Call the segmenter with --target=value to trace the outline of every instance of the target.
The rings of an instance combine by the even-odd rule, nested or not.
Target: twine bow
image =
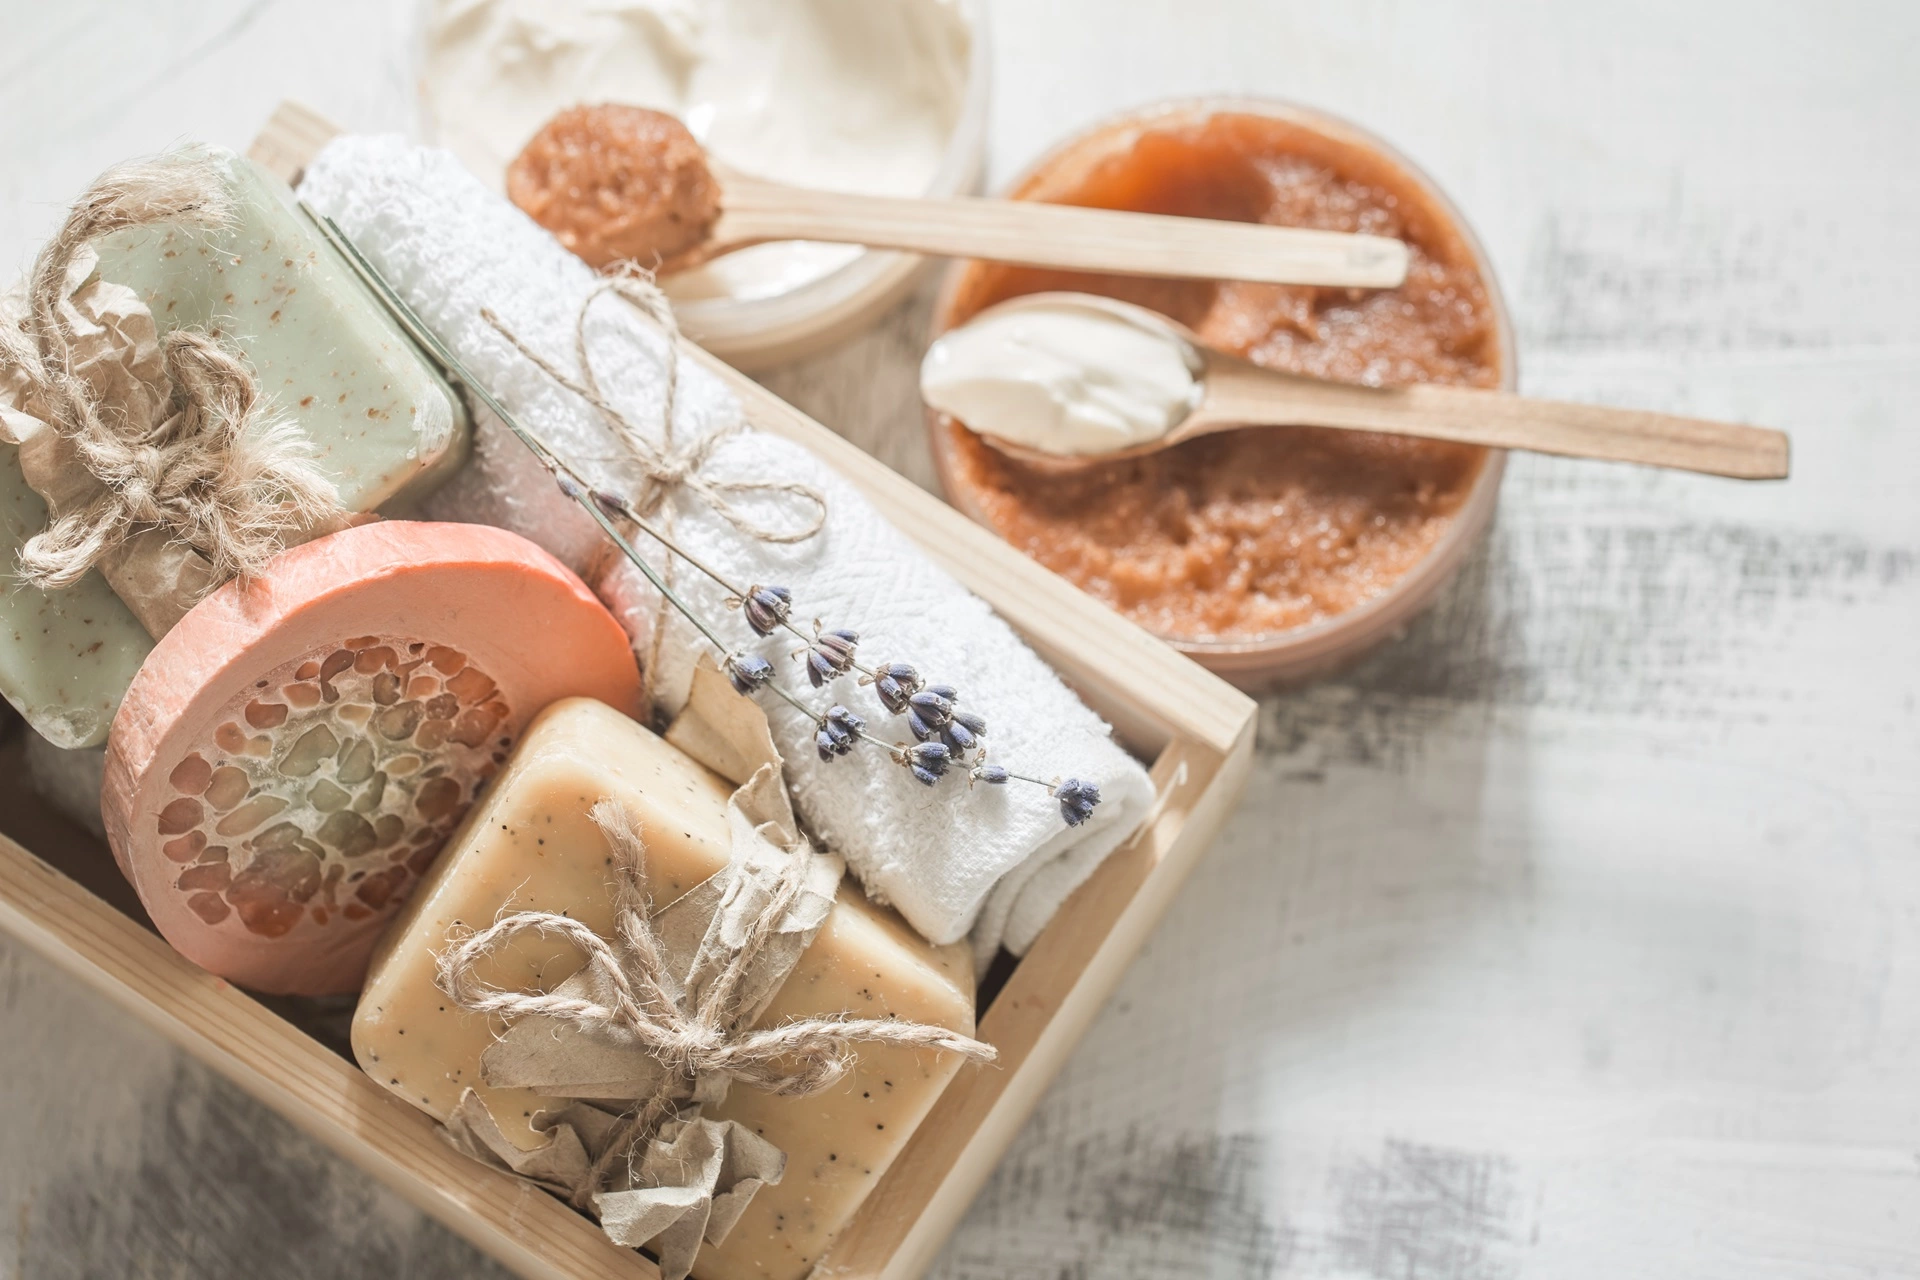
[[[612,851],[616,878],[612,941],[571,917],[548,912],[517,912],[451,946],[439,959],[438,985],[464,1010],[518,1020],[482,1060],[482,1075],[491,1085],[520,1085],[580,1098],[620,1098],[630,1105],[607,1132],[594,1136],[591,1165],[566,1188],[577,1206],[607,1209],[609,1181],[623,1165],[630,1185],[645,1162],[636,1154],[669,1128],[677,1135],[702,1104],[720,1100],[732,1081],[784,1096],[804,1096],[828,1088],[847,1074],[860,1043],[924,1047],[991,1061],[993,1048],[946,1028],[892,1019],[810,1018],[752,1028],[829,912],[841,869],[789,831],[771,857],[741,856],[741,823],[762,838],[778,833],[779,821],[754,823],[756,805],[778,793],[777,808],[786,808],[777,766],[766,766],[734,798],[735,856],[726,869],[660,912],[654,912],[644,882],[644,844],[625,808],[604,798],[590,812]],[[502,990],[479,979],[478,968],[521,934],[563,939],[584,958],[583,970],[551,993]],[[708,1197],[732,1194],[733,1188],[707,1186]],[[554,1089],[555,1078],[578,1082]]]
[[[625,262],[599,280],[582,301],[575,319],[575,356],[581,377],[573,378],[530,347],[489,308],[481,308],[481,319],[552,380],[588,403],[605,419],[646,481],[632,505],[641,516],[652,516],[668,493],[679,487],[691,492],[745,536],[768,543],[795,543],[811,538],[825,526],[827,502],[821,490],[799,482],[770,480],[715,480],[703,472],[716,446],[743,428],[741,420],[702,435],[682,446],[675,445],[673,423],[677,378],[678,325],[667,298],[644,269]],[[611,292],[657,324],[665,335],[663,427],[658,442],[607,400],[598,383],[586,341],[586,320],[595,300]],[[742,511],[732,498],[754,493],[784,494],[801,499],[812,508],[812,515],[795,528],[779,529],[756,520]]]
[[[26,542],[18,558],[22,578],[46,590],[71,586],[97,565],[112,571],[123,550],[156,558],[166,546],[198,553],[205,568],[137,566],[123,576],[151,591],[178,588],[201,591],[259,571],[297,529],[313,533],[345,519],[335,491],[309,459],[310,447],[291,425],[270,420],[252,369],[204,330],[178,329],[158,338],[152,315],[129,288],[93,279],[93,242],[118,231],[167,223],[216,230],[232,220],[231,202],[216,163],[188,151],[112,169],[85,192],[37,259],[26,287],[23,312],[0,322],[0,437],[22,446],[22,466],[30,484],[49,500],[49,527]],[[192,599],[135,609],[158,635]]]

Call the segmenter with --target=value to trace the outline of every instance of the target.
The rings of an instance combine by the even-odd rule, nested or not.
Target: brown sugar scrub
[[[956,421],[943,420],[934,428],[943,481],[955,501],[1037,560],[1164,637],[1193,644],[1251,641],[1332,620],[1391,593],[1445,539],[1487,469],[1487,450],[1444,442],[1303,428],[1232,432],[1190,441],[1152,456],[1061,474],[1006,458]],[[1407,282],[1398,289],[1371,291],[1100,276],[971,262],[955,267],[937,321],[944,330],[1007,298],[1043,291],[1089,291],[1153,308],[1191,327],[1210,345],[1273,368],[1372,386],[1435,381],[1494,388],[1505,380],[1509,364],[1499,305],[1474,244],[1435,192],[1403,163],[1357,135],[1287,111],[1225,109],[1158,112],[1096,132],[1058,151],[1013,189],[1013,198],[1388,235],[1408,242],[1412,259]]]
[[[720,213],[720,188],[709,169],[704,148],[678,119],[664,113],[632,106],[604,104],[564,109],[537,132],[506,170],[508,198],[571,250],[596,269],[629,258],[650,269],[667,263],[705,241]]]

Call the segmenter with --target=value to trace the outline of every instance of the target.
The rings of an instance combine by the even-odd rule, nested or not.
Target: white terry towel
[[[1001,945],[1022,954],[1065,899],[1145,817],[1153,797],[1146,771],[1112,741],[1110,730],[984,603],[934,565],[845,482],[801,447],[749,428],[720,441],[700,474],[710,479],[799,481],[826,495],[827,525],[809,540],[783,545],[747,538],[692,492],[676,490],[662,508],[680,542],[741,585],[780,584],[792,589],[795,621],[858,630],[862,662],[910,661],[930,683],[957,686],[964,708],[985,717],[990,760],[1036,778],[1076,777],[1099,785],[1104,801],[1085,825],[1069,829],[1046,790],[1024,782],[972,786],[958,769],[929,789],[870,745],[827,763],[817,757],[813,721],[773,696],[762,695],[800,815],[822,841],[845,857],[872,897],[893,906],[936,944],[970,936],[981,968]],[[450,154],[389,137],[344,137],[330,144],[307,171],[300,194],[337,222],[438,335],[521,420],[608,487],[635,489],[613,437],[593,408],[549,379],[480,318],[487,306],[532,350],[577,377],[574,322],[597,277],[526,216],[467,173]],[[584,572],[603,552],[598,532],[495,419],[482,415],[472,462],[427,504],[428,518],[494,523],[519,531]],[[605,397],[635,423],[652,429],[662,416],[666,344],[656,328],[618,297],[602,294],[587,316],[586,348]],[[790,633],[757,639],[717,585],[682,566],[672,580],[724,639],[766,656],[810,706],[847,705],[884,741],[912,742],[905,726],[849,675],[818,692],[808,686]],[[737,424],[742,409],[724,383],[680,357],[674,419],[676,443]],[[675,615],[649,684],[669,714],[685,703],[695,661],[708,647]],[[765,526],[794,528],[812,513],[790,496],[746,495],[735,502]],[[645,655],[652,606],[623,609]],[[626,565],[627,582],[606,593],[616,603],[652,593]],[[635,545],[657,565],[666,559],[642,534]]]

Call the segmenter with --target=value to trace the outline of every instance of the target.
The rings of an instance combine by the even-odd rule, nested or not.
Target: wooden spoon
[[[1789,474],[1789,438],[1780,431],[1644,411],[1541,400],[1498,391],[1428,383],[1375,389],[1276,371],[1207,347],[1192,330],[1152,310],[1104,297],[1073,293],[1040,293],[1015,298],[979,312],[972,321],[1058,304],[1105,310],[1137,326],[1158,329],[1182,345],[1199,384],[1194,406],[1162,435],[1136,446],[1097,454],[1053,453],[996,436],[983,424],[967,424],[993,447],[1023,461],[1060,471],[1149,454],[1202,435],[1254,426],[1305,426],[1398,434],[1492,447],[1659,466],[1742,479],[1782,479]]]
[[[982,198],[907,198],[861,195],[793,187],[713,166],[721,185],[721,214],[708,239],[671,266],[694,265],[751,245],[780,240],[810,240],[1101,273],[1363,288],[1393,288],[1405,281],[1409,258],[1405,243],[1379,236]]]
[[[909,199],[812,190],[765,180],[719,165],[682,123],[667,113],[618,104],[571,107],[548,122],[507,169],[507,190],[513,201],[596,268],[627,258],[672,274],[751,245],[784,240],[811,240],[1096,272],[1363,288],[1396,288],[1407,276],[1409,253],[1399,240],[1376,236],[987,199]]]

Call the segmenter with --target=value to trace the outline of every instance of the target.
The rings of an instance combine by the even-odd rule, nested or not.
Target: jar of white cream
[[[984,152],[988,42],[981,0],[434,0],[427,8],[422,89],[428,133],[497,189],[513,157],[555,113],[575,105],[616,102],[678,115],[718,163],[789,184],[874,194],[950,196],[976,186]],[[798,358],[836,342],[874,319],[909,290],[919,259],[913,255],[803,242],[784,242],[747,248],[663,280],[685,333],[724,359],[751,369]]]

